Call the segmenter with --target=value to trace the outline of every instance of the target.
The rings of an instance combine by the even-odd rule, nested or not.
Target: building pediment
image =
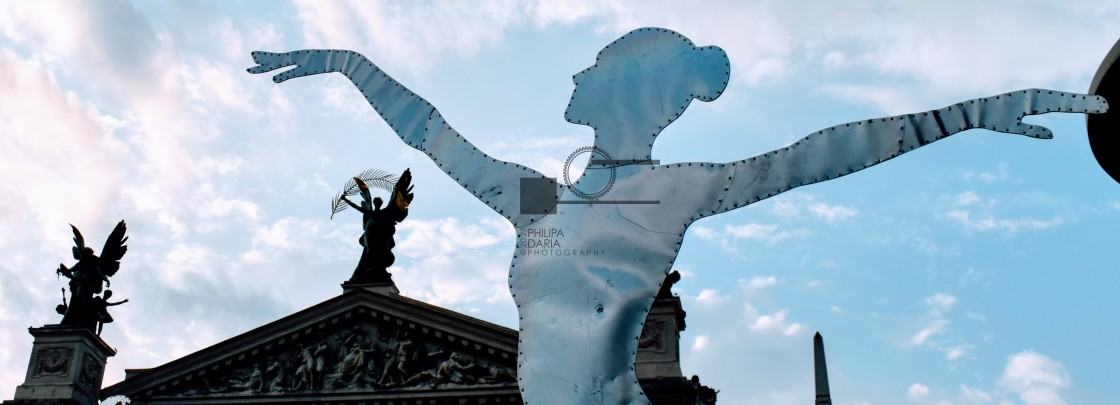
[[[471,402],[519,403],[516,374],[517,331],[394,294],[357,287],[327,301],[155,368],[130,371],[124,381],[102,390],[102,396],[126,395],[136,403],[233,403],[300,402],[337,403],[356,401],[375,403],[380,399],[387,401],[460,398]]]

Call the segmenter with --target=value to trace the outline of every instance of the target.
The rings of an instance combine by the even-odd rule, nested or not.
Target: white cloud
[[[825,220],[830,223],[850,218],[855,216],[858,214],[858,210],[851,208],[838,205],[830,205],[822,203],[817,203],[810,206],[809,209],[819,218]]]
[[[894,85],[878,83],[871,84],[829,83],[821,86],[821,92],[852,102],[872,105],[889,114],[897,114],[920,110],[925,106],[919,101],[914,99],[914,90],[910,88],[904,88]]]
[[[1022,230],[1042,230],[1060,226],[1065,222],[1060,218],[1053,218],[1048,220],[1044,220],[1029,218],[1016,219],[1014,220],[997,218],[989,214],[981,214],[976,217],[974,217],[972,212],[964,210],[950,210],[945,214],[948,218],[956,222],[962,226],[967,230],[974,231],[995,231],[1000,230],[1012,233],[1016,233]]]
[[[513,228],[503,220],[487,218],[476,223],[464,224],[452,217],[430,220],[410,219],[398,225],[396,254],[398,258],[394,277],[402,294],[443,306],[474,304],[484,306],[492,313],[496,311],[507,319],[515,308],[506,283],[513,244]]]
[[[1067,403],[1061,393],[1072,385],[1072,381],[1062,364],[1044,355],[1028,350],[1009,356],[1005,367],[998,379],[997,386],[990,391],[959,384],[959,393],[954,397],[939,393],[924,384],[916,383],[911,385],[907,392],[907,399],[912,402],[927,404],[960,404],[1009,405],[1021,402],[1013,401],[1014,397],[1026,405],[1063,405]]]
[[[384,62],[417,71],[438,62],[429,55],[452,54],[469,57],[481,49],[501,42],[504,32],[526,17],[537,26],[587,24],[599,31],[621,33],[643,26],[666,26],[686,34],[700,45],[716,42],[731,56],[733,81],[749,85],[778,82],[821,72],[832,72],[820,88],[847,99],[875,104],[888,112],[908,112],[926,104],[922,100],[1033,86],[1051,85],[1056,81],[1092,73],[1099,61],[1083,58],[1111,45],[1107,39],[1079,41],[1072,46],[1061,37],[1112,38],[1098,33],[1116,31],[1105,23],[1086,24],[1083,14],[1101,11],[1054,5],[1043,7],[1008,7],[1002,4],[980,5],[963,2],[931,5],[915,4],[902,7],[880,0],[858,9],[821,3],[811,9],[780,2],[756,2],[736,7],[698,7],[666,1],[562,2],[543,0],[522,3],[494,2],[435,7],[425,1],[392,6],[382,2],[296,2],[305,42],[310,45],[377,50]],[[874,86],[860,83],[844,73],[873,73],[890,79]],[[1039,60],[1024,50],[1027,45],[1057,53],[1053,59]],[[992,24],[987,15],[1000,15],[1015,24]],[[972,12],[962,18],[946,11],[971,6]],[[1008,70],[1004,67],[1028,65],[1033,69]]]
[[[356,120],[372,121],[380,119],[371,108],[361,92],[357,91],[352,83],[344,80],[330,80],[324,82],[318,89],[322,105],[327,106],[330,113]]]
[[[486,218],[476,223],[464,224],[457,219],[451,217],[433,220],[411,220],[402,222],[398,227],[396,254],[416,258],[424,258],[442,256],[468,250],[475,250],[494,246],[513,237],[513,229],[507,221],[490,218]]]
[[[189,282],[200,278],[216,284],[221,282],[221,268],[218,264],[220,259],[218,254],[208,247],[197,245],[177,244],[165,256],[163,269],[157,273],[160,280],[163,284],[182,291],[187,290],[192,286]]]
[[[996,173],[988,172],[979,172],[967,171],[962,174],[962,179],[968,181],[977,180],[988,183],[1007,179],[1010,175],[1009,170],[1009,166],[1001,162]]]
[[[925,299],[926,304],[940,311],[947,311],[955,305],[957,301],[956,297],[948,294],[938,293]]]
[[[728,238],[739,239],[750,239],[766,241],[770,243],[774,243],[789,239],[808,236],[810,232],[809,230],[802,228],[779,230],[779,225],[767,225],[755,223],[741,225],[726,225],[724,230],[725,240]]]
[[[949,347],[943,349],[946,355],[946,359],[952,361],[958,360],[967,354],[974,347],[970,345],[959,345],[957,346]]]
[[[965,403],[977,403],[984,404],[995,403],[995,396],[991,393],[975,388],[973,388],[960,384],[961,396],[964,400]],[[1010,403],[1007,401],[1001,401],[997,403],[1002,405]]]
[[[987,318],[985,316],[970,311],[966,311],[964,314],[965,318],[971,320],[979,322],[986,322]]]
[[[811,280],[806,283],[806,287],[811,288],[817,288],[826,286],[830,284],[831,284],[831,282],[823,280]]]
[[[853,217],[859,214],[858,209],[841,205],[828,204],[820,201],[815,196],[800,192],[790,192],[774,198],[772,204],[771,213],[785,220],[800,219],[803,210],[810,212],[817,219],[832,223]]]
[[[1013,355],[1009,358],[999,382],[1000,387],[1016,395],[1027,405],[1062,405],[1068,403],[1061,397],[1061,391],[1071,385],[1071,379],[1065,370],[1064,365],[1042,354],[1028,350]]]
[[[415,2],[396,4],[378,1],[342,1],[336,2],[296,1],[296,20],[300,22],[303,41],[308,47],[350,49],[366,49],[377,53],[384,64],[404,68],[414,72],[423,71],[439,60],[431,55],[452,54],[468,58],[484,47],[498,44],[503,40],[504,30],[515,22],[515,17],[522,16],[525,11],[514,3],[506,1],[492,1],[477,3],[450,3],[437,5],[426,2]]]
[[[796,228],[798,229],[784,230],[775,234],[769,238],[768,242],[774,243],[790,239],[801,238],[809,236],[812,232],[810,230],[802,228]]]
[[[800,195],[798,194],[789,194],[789,196],[783,194],[773,198],[771,212],[776,215],[784,219],[791,219],[800,216],[801,208],[795,201],[794,195]]]
[[[692,234],[702,239],[707,240],[716,240],[720,237],[719,233],[709,228],[701,226],[693,226],[688,229]]]
[[[830,311],[834,313],[841,313],[842,311],[842,310],[839,306],[833,305],[831,306],[830,307]]]
[[[216,197],[199,208],[199,215],[204,218],[218,218],[230,216],[239,217],[246,220],[255,221],[259,219],[261,212],[260,207],[254,202],[242,199],[231,199],[223,197]]]
[[[919,383],[914,383],[908,388],[907,393],[907,398],[911,401],[921,401],[928,397],[930,393],[929,387]]]
[[[706,227],[694,226],[690,228],[696,236],[703,240],[718,241],[722,249],[728,252],[737,252],[736,242],[740,240],[756,240],[772,244],[791,239],[805,237],[812,233],[806,228],[783,229],[778,225],[774,225],[754,223],[740,225],[726,224],[721,232]]]
[[[958,206],[966,206],[971,205],[977,203],[981,201],[980,197],[973,191],[967,191],[954,196],[954,204]]]
[[[754,288],[761,288],[774,285],[778,282],[777,278],[773,276],[768,276],[764,277],[760,276],[755,276],[750,279],[747,283],[749,287]]]
[[[755,331],[768,333],[771,332],[776,332],[786,336],[793,336],[798,334],[806,329],[805,325],[794,322],[788,322],[787,319],[789,312],[789,308],[784,308],[772,314],[757,316],[750,325],[750,329]]]
[[[720,303],[723,299],[716,290],[712,289],[703,289],[697,297],[696,300],[697,303],[703,305],[714,305]]]
[[[120,198],[115,185],[126,177],[127,168],[132,158],[129,145],[114,135],[112,128],[103,123],[114,120],[95,106],[60,88],[54,74],[43,64],[22,59],[15,54],[3,49],[0,53],[0,71],[7,72],[0,76],[0,92],[7,96],[0,98],[0,133],[6,134],[0,138],[0,207],[0,221],[6,229],[38,229],[30,220],[43,223],[89,223],[96,220],[109,204]],[[66,195],[81,196],[82,201],[79,205],[66,198],[58,198],[60,187],[65,187]],[[49,233],[49,238],[63,237],[68,230],[61,228]]]
[[[692,347],[692,352],[699,352],[705,349],[709,344],[709,337],[706,335],[698,335],[694,340]]]
[[[958,301],[954,295],[939,293],[924,298],[924,302],[928,308],[926,313],[920,320],[921,329],[909,336],[903,346],[910,347],[925,347],[934,349],[944,352],[948,360],[953,361],[958,359],[965,355],[972,346],[967,344],[948,345],[944,342],[935,338],[945,335],[951,322],[947,315],[956,305]]]
[[[934,319],[932,323],[913,335],[908,341],[911,346],[921,346],[926,345],[931,337],[938,335],[943,334],[950,321],[943,319]]]
[[[535,137],[528,139],[523,139],[499,141],[489,144],[482,148],[495,159],[507,161],[514,161],[535,168],[547,176],[562,179],[564,175],[564,164],[570,152],[580,147],[579,140],[575,137]],[[568,171],[568,175],[573,181],[582,175],[586,159],[579,160],[590,156],[585,154],[574,160]]]
[[[778,229],[778,225],[765,225],[754,223],[741,225],[731,225],[729,224],[725,226],[725,234],[732,237],[742,239],[766,239],[774,235],[774,231]]]

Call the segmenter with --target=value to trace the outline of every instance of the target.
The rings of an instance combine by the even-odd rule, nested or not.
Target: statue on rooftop
[[[526,210],[523,203],[534,198],[523,193],[549,177],[526,166],[492,158],[455,131],[434,106],[385,73],[368,58],[349,50],[301,50],[284,53],[252,52],[256,65],[247,71],[257,74],[295,66],[272,77],[277,84],[296,77],[337,72],[345,76],[406,144],[422,152],[466,190],[512,223],[520,240],[546,239],[545,248],[522,247],[513,253],[508,283],[521,318],[517,377],[526,403],[648,403],[633,368],[643,323],[674,262],[689,225],[702,218],[741,208],[795,188],[841,177],[878,164],[948,136],[974,128],[1044,139],[1053,137],[1047,128],[1022,123],[1023,116],[1052,112],[1103,113],[1109,107],[1102,97],[1048,90],[1030,89],[962,102],[930,111],[847,123],[817,131],[792,144],[767,153],[727,163],[694,162],[659,165],[650,157],[655,137],[682,114],[693,100],[712,101],[722,94],[731,75],[727,54],[717,46],[698,46],[680,34],[666,29],[645,28],[631,31],[602,49],[592,66],[572,76],[576,88],[564,114],[567,121],[594,129],[595,150],[606,159],[589,159],[582,175],[569,186],[552,182],[547,198],[564,203],[542,210]],[[583,187],[610,184],[608,201],[593,201]],[[625,201],[656,202],[629,205]]]
[[[335,214],[348,206],[362,213],[363,234],[359,240],[363,250],[357,266],[352,276],[345,284],[378,284],[391,282],[391,275],[387,270],[396,260],[391,250],[395,245],[394,238],[396,224],[407,217],[409,205],[413,199],[410,170],[406,169],[398,179],[386,173],[370,169],[358,176],[353,177],[335,199],[333,205]],[[380,197],[372,198],[367,182],[383,186],[391,183],[389,204],[382,208],[383,201]],[[361,202],[356,204],[347,197],[356,193],[362,196]]]
[[[56,307],[56,311],[63,315],[61,326],[85,328],[99,335],[103,323],[113,322],[105,307],[128,302],[109,303],[110,291],[106,290],[103,297],[94,297],[110,285],[110,277],[114,276],[120,267],[120,260],[127,251],[126,225],[123,220],[118,223],[105,242],[100,256],[96,255],[92,248],[85,246],[83,237],[78,229],[72,225],[75,245],[72,250],[73,256],[78,262],[70,268],[61,263],[55,273],[68,278],[71,298],[67,305],[64,291],[63,304]]]

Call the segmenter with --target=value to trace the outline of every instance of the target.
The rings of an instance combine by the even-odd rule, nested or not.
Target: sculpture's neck
[[[652,145],[654,141],[656,132],[647,130],[636,130],[629,127],[619,127],[614,129],[596,128],[594,146],[609,155],[611,159],[620,161],[629,160],[647,160],[651,158]]]

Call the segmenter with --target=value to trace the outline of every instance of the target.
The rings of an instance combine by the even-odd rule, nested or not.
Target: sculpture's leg
[[[523,398],[527,404],[649,404],[637,380],[634,362],[638,341],[644,320],[656,293],[654,289],[643,291],[633,294],[625,294],[614,291],[569,291],[531,297],[521,294],[515,297],[519,305],[521,331],[519,337],[518,378]]]

